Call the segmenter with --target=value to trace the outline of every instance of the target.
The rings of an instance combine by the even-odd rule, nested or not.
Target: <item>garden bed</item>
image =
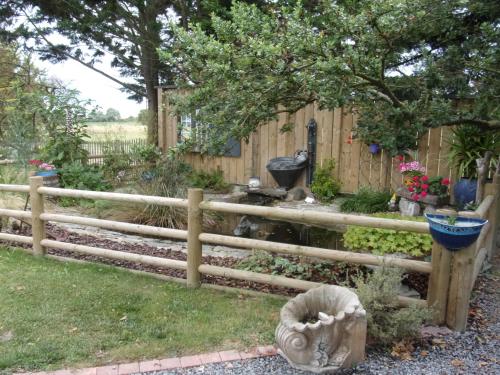
[[[158,257],[185,261],[187,257],[184,252],[167,248],[160,248],[147,245],[141,245],[102,239],[93,236],[79,234],[63,229],[56,225],[47,224],[49,236],[58,241],[69,242],[76,244],[103,248]],[[113,260],[56,249],[48,249],[48,253],[65,257],[101,263],[131,269],[155,273],[178,278],[186,278],[186,271],[167,268],[162,268],[118,260]],[[203,275],[202,282],[206,283],[245,289],[288,296],[294,296],[300,291],[293,289],[246,281],[213,276]],[[427,297],[428,275],[414,272],[409,272],[402,283],[417,291],[423,299]],[[366,267],[341,263],[332,263],[333,272],[337,272],[338,282],[343,282],[346,274],[354,274],[359,271],[363,274],[369,271]],[[203,263],[221,267],[236,268],[241,259],[225,256],[226,257],[203,256]],[[333,276],[315,270],[311,276],[303,279],[318,282],[335,284]],[[292,256],[280,256],[290,261],[298,261]],[[29,228],[24,228],[25,235],[30,235]],[[284,269],[276,273],[282,275],[288,270]]]

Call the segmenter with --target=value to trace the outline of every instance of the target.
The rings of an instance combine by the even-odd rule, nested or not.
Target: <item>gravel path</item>
[[[374,349],[368,350],[367,361],[353,369],[336,372],[336,374],[392,374],[396,375],[433,374],[439,375],[446,374],[500,374],[500,256],[496,257],[493,268],[477,280],[469,320],[468,330],[464,333],[451,333],[444,329],[429,329],[420,346],[413,351],[409,360],[394,359],[389,353]],[[180,369],[159,373],[159,375],[193,375],[197,374],[226,375],[304,375],[309,373],[292,369],[285,360],[278,356],[248,360],[220,363],[185,369]]]

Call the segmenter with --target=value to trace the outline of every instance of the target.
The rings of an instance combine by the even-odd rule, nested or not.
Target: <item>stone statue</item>
[[[320,373],[330,372],[343,368],[347,368],[363,360],[365,355],[366,329],[366,313],[355,293],[346,288],[332,285],[324,285],[297,296],[284,305],[280,314],[281,319],[275,333],[278,349],[278,353],[286,359],[293,368]]]

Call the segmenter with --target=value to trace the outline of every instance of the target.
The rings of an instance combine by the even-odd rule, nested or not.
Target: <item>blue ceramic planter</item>
[[[483,219],[471,218],[457,217],[455,224],[451,225],[447,223],[448,216],[443,215],[425,214],[425,216],[430,226],[430,231],[434,240],[446,248],[451,251],[456,251],[469,246],[477,240],[482,228],[488,221]]]
[[[370,153],[375,154],[376,154],[380,152],[380,148],[379,144],[373,143],[369,145],[369,149]]]
[[[35,172],[35,176],[39,176],[46,177],[56,176],[58,175],[57,171],[53,170],[51,171],[39,171]]]
[[[466,204],[470,202],[474,202],[476,197],[477,184],[477,180],[473,179],[468,179],[462,178],[454,185],[454,193],[455,201],[459,208],[463,208]]]

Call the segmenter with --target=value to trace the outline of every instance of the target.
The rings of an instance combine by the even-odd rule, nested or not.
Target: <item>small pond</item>
[[[248,238],[306,246],[318,247],[322,248],[344,250],[342,238],[343,233],[333,230],[302,224],[268,219],[255,216],[232,214],[223,213],[225,214],[217,214],[217,224],[213,231],[221,234]],[[251,195],[240,201],[241,204],[264,205],[271,205],[274,199],[258,196]]]

